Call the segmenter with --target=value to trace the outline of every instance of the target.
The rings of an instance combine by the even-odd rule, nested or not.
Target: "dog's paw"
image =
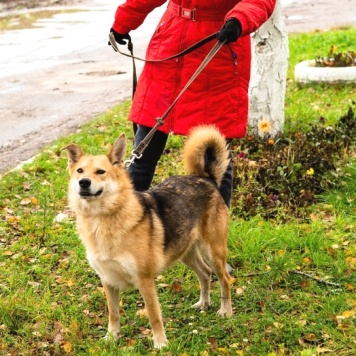
[[[109,342],[113,342],[117,340],[120,336],[120,331],[118,330],[114,330],[112,331],[108,331],[105,336],[104,339],[105,341]]]
[[[192,309],[193,308],[201,310],[204,310],[208,308],[210,304],[210,302],[209,301],[205,301],[199,300],[198,302],[192,305]]]
[[[168,345],[168,341],[165,335],[161,335],[163,336],[153,336],[154,348],[159,349],[160,349]]]
[[[232,316],[232,312],[231,308],[227,309],[228,308],[220,308],[217,313],[219,316],[224,317],[228,317]]]

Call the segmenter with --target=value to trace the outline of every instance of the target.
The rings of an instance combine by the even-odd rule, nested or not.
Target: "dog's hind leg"
[[[210,267],[212,268],[218,279],[220,284],[221,292],[221,306],[219,310],[218,309],[218,314],[222,316],[228,316],[232,315],[231,297],[230,286],[230,276],[227,270],[226,265],[226,258],[218,258],[218,256],[214,256],[216,257],[209,262]]]
[[[105,338],[108,340],[112,339],[117,340],[120,335],[120,321],[119,290],[108,284],[102,281],[107,301],[108,306],[109,318],[108,328],[108,332]]]
[[[155,286],[154,279],[149,277],[139,278],[138,284],[139,290],[144,300],[147,312],[152,329],[153,333],[154,348],[160,349],[168,344],[168,341],[165,334],[161,313],[160,306]]]
[[[204,261],[200,253],[198,248],[195,246],[188,252],[181,261],[185,264],[195,272],[199,280],[201,289],[200,294],[200,298],[198,302],[193,305],[193,307],[202,310],[206,309],[210,304],[210,290],[211,270]]]

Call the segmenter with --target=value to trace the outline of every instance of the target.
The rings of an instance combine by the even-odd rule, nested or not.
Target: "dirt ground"
[[[131,84],[129,74],[125,80],[119,75],[113,76],[109,69],[114,68],[118,58],[111,53],[105,56],[101,54],[96,56],[93,61],[82,60],[77,66],[66,63],[60,64],[55,68],[40,75],[36,73],[29,73],[25,79],[29,83],[27,92],[21,97],[10,96],[6,97],[7,109],[1,112],[0,130],[3,136],[6,127],[2,129],[2,123],[6,118],[14,123],[12,130],[18,134],[18,127],[25,125],[33,126],[29,132],[22,137],[10,138],[9,142],[2,146],[0,140],[0,174],[16,166],[31,157],[48,144],[59,136],[73,132],[79,128],[82,123],[105,111],[120,101],[131,96]],[[283,7],[282,12],[288,32],[301,32],[325,29],[350,25],[356,25],[356,13],[352,5],[353,0],[291,0],[288,6]],[[87,3],[91,0],[16,0],[10,1],[0,0],[0,13],[38,7],[74,5]],[[56,121],[50,123],[46,126],[33,124],[32,120],[42,117],[56,116]],[[38,102],[36,107],[35,98],[31,97],[31,110],[26,105],[27,101],[35,90]],[[65,99],[65,106],[55,98],[60,91]],[[148,42],[148,38],[144,38],[143,42]],[[127,73],[132,69],[127,67]],[[129,66],[131,61],[126,60]]]

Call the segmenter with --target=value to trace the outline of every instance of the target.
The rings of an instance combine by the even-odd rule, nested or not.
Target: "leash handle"
[[[132,54],[128,54],[121,51],[115,40],[114,34],[111,31],[109,34],[109,42],[113,49],[120,54],[131,58],[134,59],[146,62],[153,63],[162,62],[174,59],[185,55],[200,47],[205,44],[218,37],[217,36],[218,32],[214,33],[199,41],[184,50],[183,51],[163,59],[149,60],[151,59],[144,59],[139,57],[135,57],[130,49],[130,45],[131,41],[129,41],[128,46],[129,50]]]

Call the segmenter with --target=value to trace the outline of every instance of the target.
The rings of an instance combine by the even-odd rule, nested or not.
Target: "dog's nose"
[[[79,180],[79,185],[80,187],[85,189],[90,187],[91,183],[91,180],[87,178],[83,178]]]

